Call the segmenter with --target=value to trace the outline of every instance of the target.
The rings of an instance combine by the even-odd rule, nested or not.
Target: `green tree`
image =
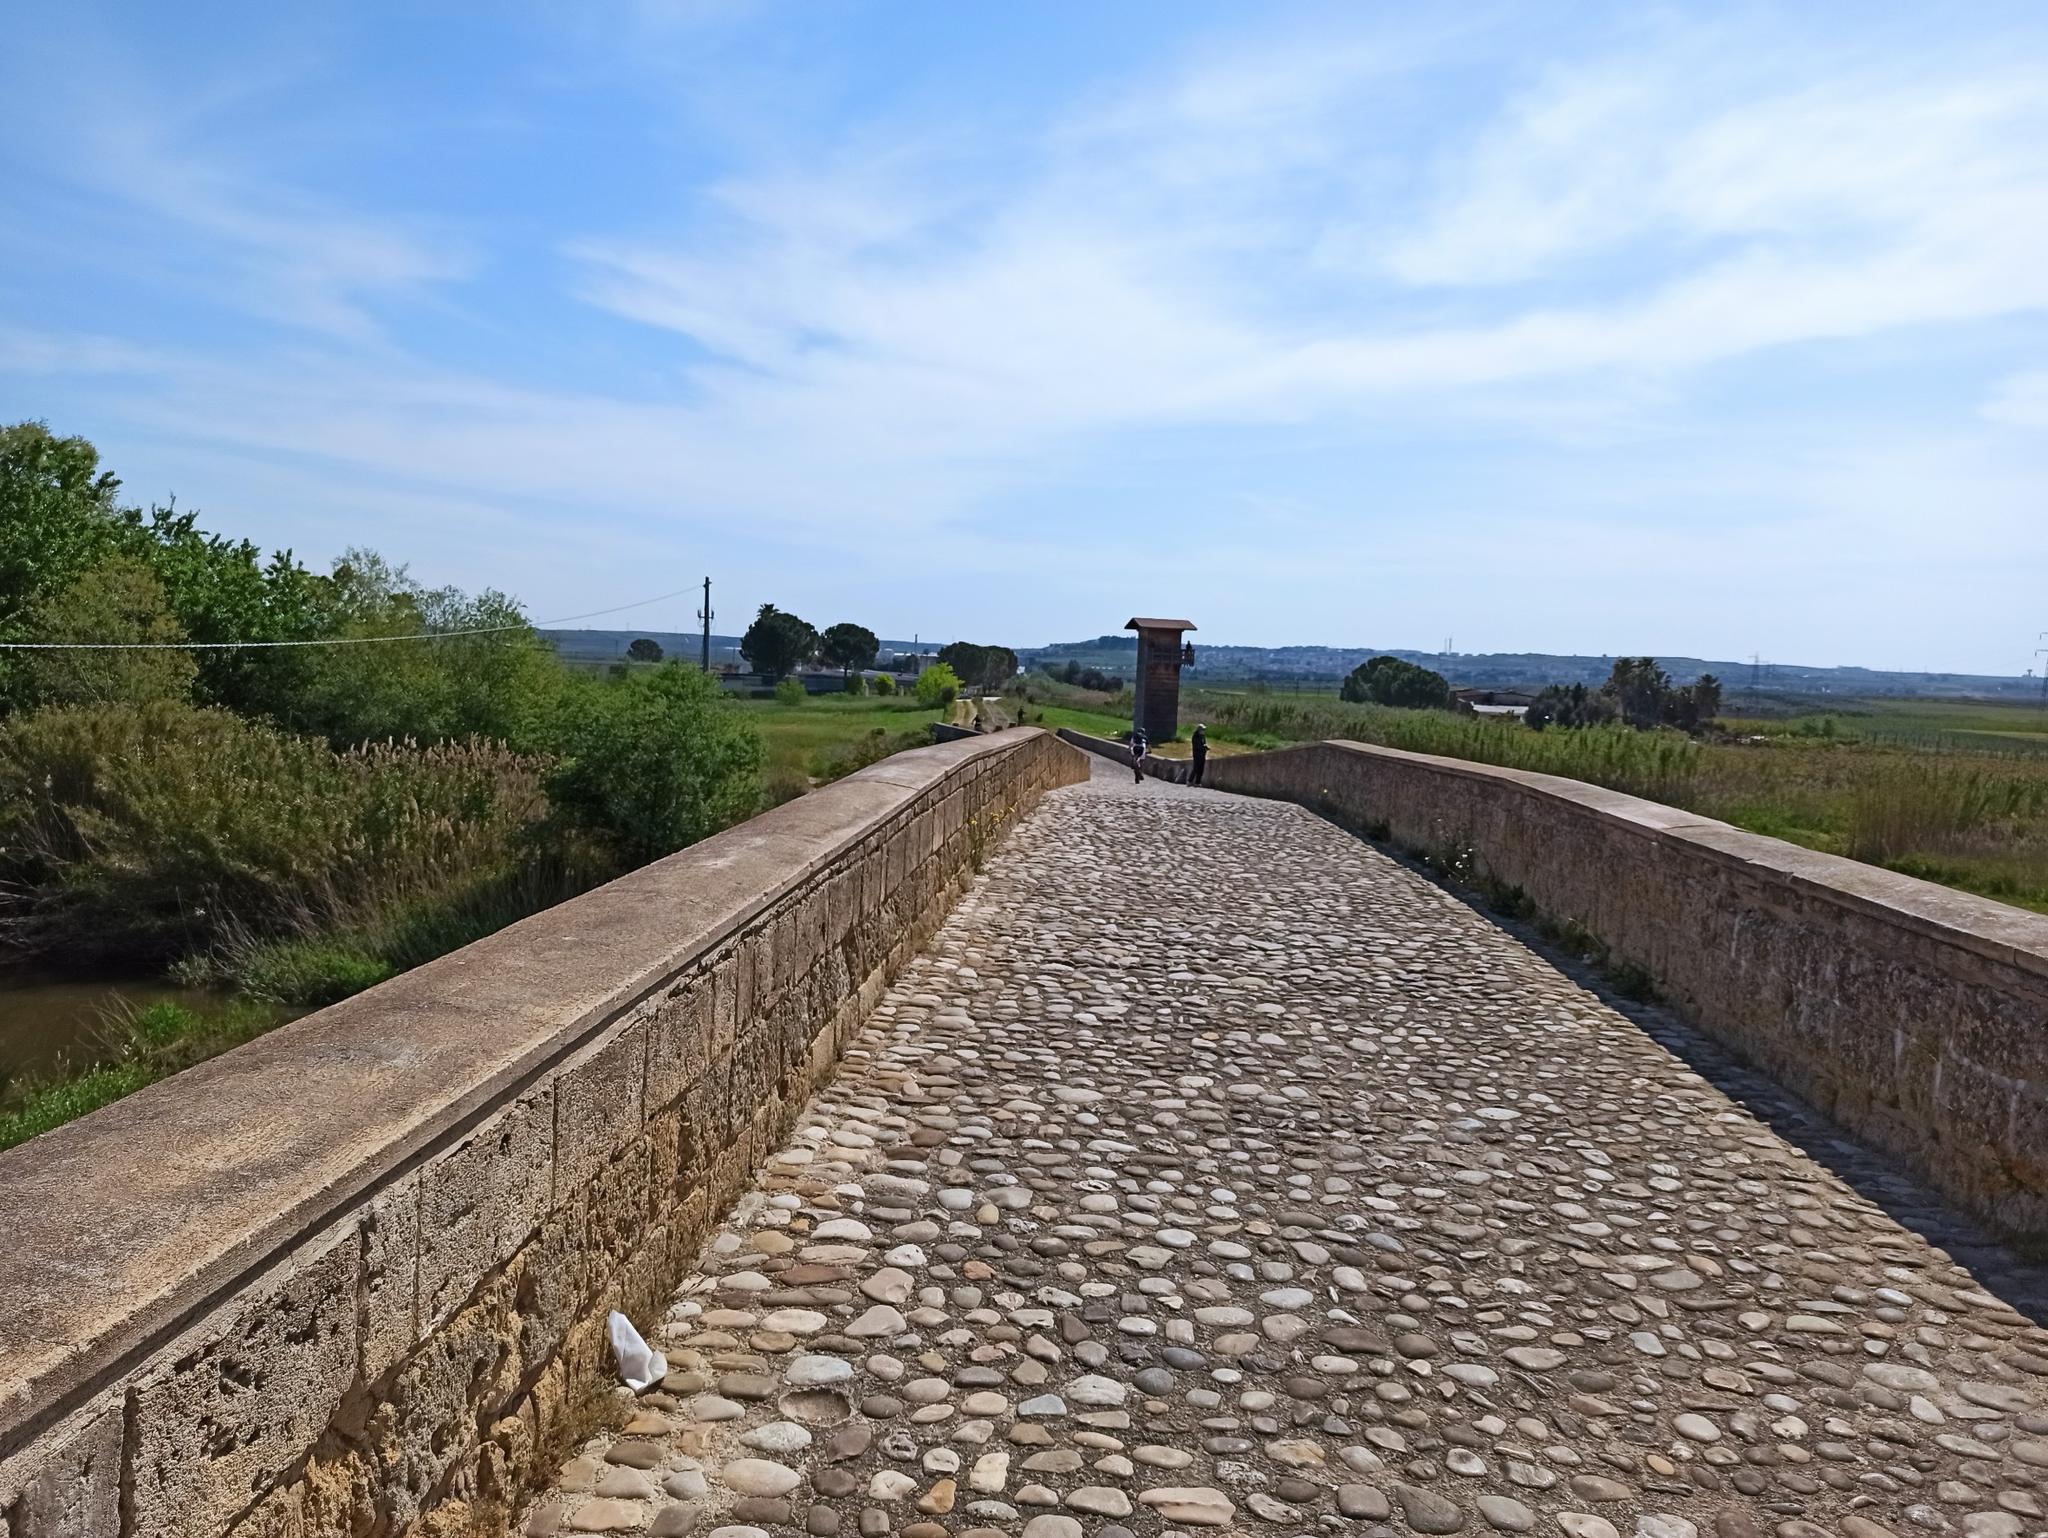
[[[64,589],[90,568],[121,550],[125,522],[117,502],[120,480],[100,468],[97,450],[83,437],[58,438],[44,423],[31,421],[0,428],[0,640],[27,640],[30,606],[41,596]],[[0,652],[0,707],[18,703],[17,692],[27,684],[22,655]]]
[[[816,651],[819,639],[816,631],[797,616],[764,603],[743,637],[739,648],[742,656],[765,678],[778,679],[792,672]]]
[[[915,696],[921,706],[934,709],[949,707],[958,698],[961,688],[961,681],[952,667],[944,663],[934,663],[923,670],[917,678],[914,688]]]
[[[893,675],[887,672],[877,673],[872,683],[873,692],[879,696],[894,696],[897,692],[897,685]]]
[[[938,661],[951,667],[966,686],[984,690],[1001,689],[1018,671],[1018,659],[1014,651],[1006,647],[956,641],[941,649],[937,655]]]
[[[629,644],[626,655],[630,660],[645,663],[659,663],[664,657],[663,648],[654,640],[645,637],[636,639]]]
[[[984,673],[987,660],[987,648],[975,643],[955,641],[941,648],[936,655],[936,663],[949,667],[963,684],[979,683]]]
[[[983,669],[979,681],[983,688],[990,691],[998,691],[1006,687],[1019,671],[1019,659],[1013,649],[1001,646],[984,647]]]
[[[820,640],[819,651],[824,660],[850,674],[872,666],[879,650],[879,640],[871,630],[848,621],[826,628]]]
[[[175,649],[185,638],[166,602],[163,586],[149,566],[131,556],[115,556],[84,572],[63,589],[39,595],[27,608],[25,631],[37,641]],[[81,649],[27,652],[27,695],[40,705],[96,705],[189,699],[198,669],[191,652],[181,649],[96,650]]]
[[[801,706],[808,700],[808,693],[801,681],[793,677],[785,677],[776,683],[772,692],[777,703],[784,706]]]
[[[1340,693],[1343,700],[1408,708],[1448,708],[1451,702],[1451,691],[1446,680],[1436,672],[1388,655],[1373,657],[1352,671],[1344,681]]]
[[[349,643],[315,648],[301,695],[290,704],[286,724],[321,733],[338,746],[376,740],[414,738],[424,743],[486,736],[521,748],[535,745],[553,714],[566,677],[551,648],[529,627],[517,602],[490,589],[471,597],[454,588],[427,589],[377,553],[356,548],[334,563],[331,637]]]
[[[862,674],[858,672],[849,672],[845,675],[843,685],[844,693],[849,696],[858,697],[864,696],[867,692],[866,682]]]
[[[1703,673],[1687,691],[1690,697],[1686,710],[1688,720],[1680,723],[1689,731],[1696,731],[1716,719],[1722,704],[1722,686],[1717,676]]]
[[[1669,676],[1652,656],[1634,658],[1624,657],[1616,660],[1604,691],[1611,696],[1622,719],[1630,726],[1645,729],[1659,724],[1663,719],[1672,685]]]
[[[128,514],[131,547],[143,556],[162,581],[170,608],[187,637],[196,642],[273,642],[315,639],[331,634],[334,626],[333,583],[299,565],[288,550],[274,553],[266,563],[254,543],[210,534],[199,528],[196,514],[173,506],[153,507],[145,520],[140,514]],[[292,724],[296,706],[304,698],[315,660],[311,649],[294,647],[233,648],[216,645],[194,652],[198,670],[196,696],[202,701]]]
[[[761,739],[713,678],[673,660],[614,684],[578,679],[567,692],[553,746],[559,757],[546,782],[551,801],[565,819],[606,839],[623,862],[640,864],[679,849],[752,814],[760,800]]]

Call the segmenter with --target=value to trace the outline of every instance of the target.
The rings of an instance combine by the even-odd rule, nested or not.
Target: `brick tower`
[[[1192,660],[1192,647],[1183,647],[1182,634],[1197,627],[1185,619],[1131,618],[1124,628],[1136,631],[1138,639],[1133,728],[1142,728],[1152,743],[1169,741],[1177,734],[1180,670],[1184,662]]]

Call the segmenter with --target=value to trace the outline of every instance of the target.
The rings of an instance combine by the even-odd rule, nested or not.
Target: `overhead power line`
[[[610,608],[536,622],[465,628],[397,635],[257,641],[130,643],[0,642],[0,650],[229,650],[358,645],[426,641],[536,629],[544,629],[635,609],[683,596],[695,589],[685,589]]]

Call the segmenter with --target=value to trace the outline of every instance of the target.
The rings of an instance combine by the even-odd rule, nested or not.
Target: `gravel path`
[[[1115,768],[1055,795],[1017,829],[716,1237],[656,1333],[674,1369],[619,1434],[592,1441],[521,1520],[523,1532],[1049,1538],[1167,1533],[1471,1533],[1818,1538],[1949,1531],[2006,1538],[2048,1530],[2048,1335],[1989,1290],[2034,1309],[2040,1280],[1950,1223],[1923,1193],[1719,1062],[1653,1014],[1646,1029],[1434,885],[1299,809],[1128,779]],[[1809,1135],[1854,1187],[1780,1134]],[[1915,1230],[1937,1232],[1972,1273]]]

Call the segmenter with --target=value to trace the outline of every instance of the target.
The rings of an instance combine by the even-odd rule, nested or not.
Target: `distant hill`
[[[1457,687],[1539,688],[1546,684],[1601,683],[1609,677],[1615,657],[1534,653],[1446,654],[1399,648],[1346,648],[1312,645],[1261,647],[1205,644],[1196,636],[1196,666],[1188,681],[1261,680],[1276,684],[1335,683],[1372,655],[1390,655],[1437,670]],[[1772,662],[1754,670],[1756,682],[1766,691],[1813,694],[2032,698],[2039,691],[2039,681],[2008,676],[1907,672]],[[1108,636],[1017,651],[1026,668],[1067,660],[1129,678],[1135,663],[1135,636]],[[1657,658],[1678,683],[1690,683],[1703,673],[1715,674],[1729,691],[1749,689],[1754,671],[1749,662],[1664,655]]]
[[[1349,648],[1314,645],[1263,647],[1208,644],[1195,637],[1197,662],[1189,683],[1262,680],[1275,684],[1334,684],[1370,656],[1388,654],[1434,669],[1458,687],[1539,688],[1549,683],[1604,683],[1616,657],[1533,653],[1445,654],[1398,648]],[[2039,681],[2006,676],[1891,671],[1770,662],[1762,665],[1755,682],[1774,693],[2029,699],[2039,696]],[[655,640],[669,657],[696,660],[701,638],[695,633],[629,630],[551,630],[541,632],[568,661],[591,663],[623,660],[629,643],[642,636]],[[1135,665],[1136,636],[1125,633],[1015,650],[1027,670],[1045,661],[1074,661],[1128,679]],[[1675,681],[1688,684],[1703,673],[1714,673],[1730,692],[1752,687],[1752,665],[1744,661],[1658,656]],[[713,663],[739,663],[739,636],[712,634]],[[882,655],[913,650],[911,640],[883,639]]]

